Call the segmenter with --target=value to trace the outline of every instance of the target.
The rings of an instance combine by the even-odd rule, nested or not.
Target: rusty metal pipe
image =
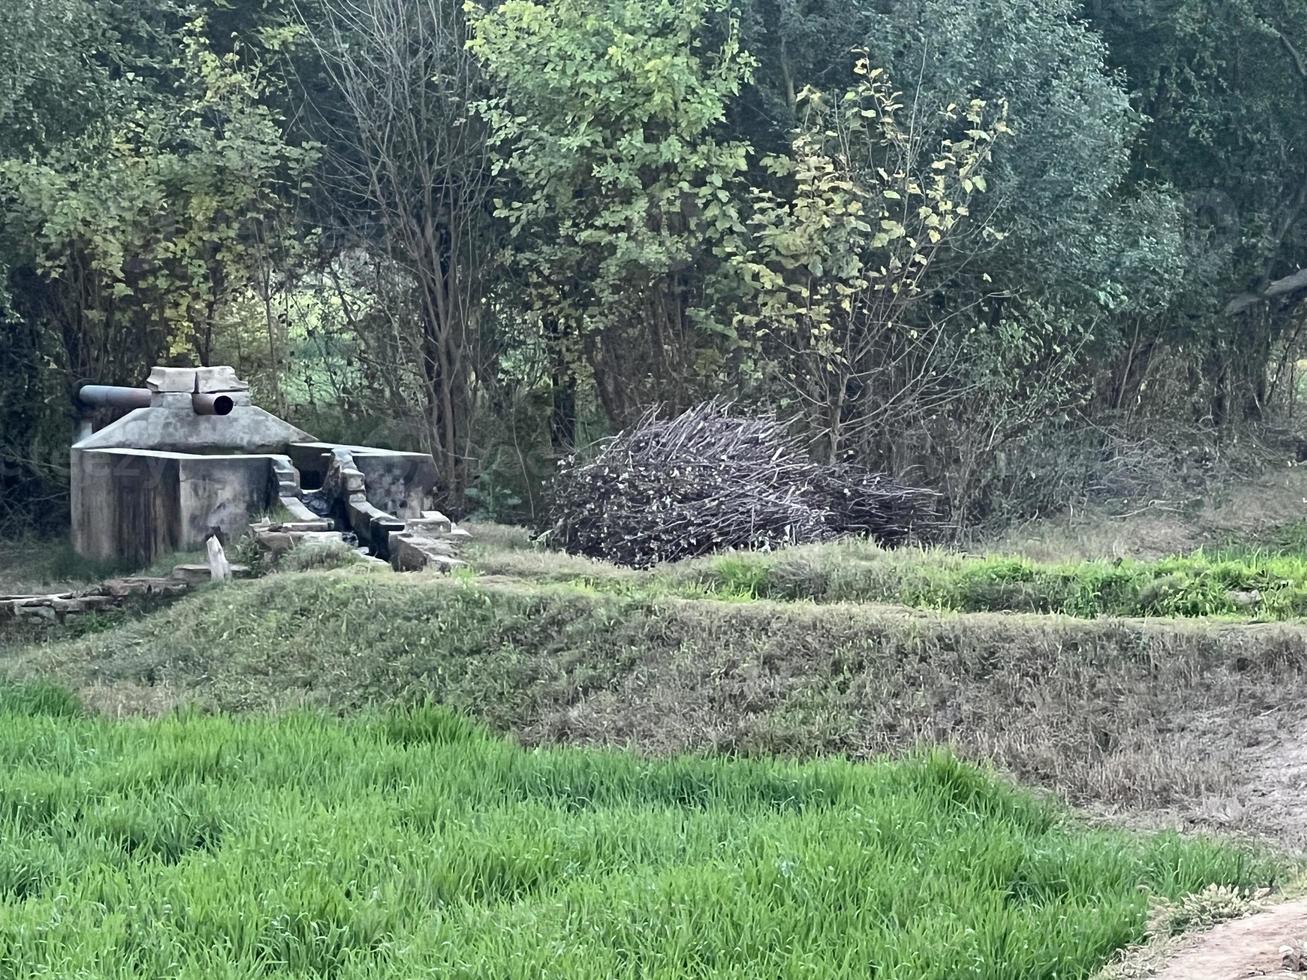
[[[109,407],[120,409],[130,409],[150,407],[154,398],[150,389],[87,384],[78,389],[77,400],[83,408]],[[230,395],[221,393],[196,393],[191,396],[193,411],[199,415],[225,416],[230,414],[234,407],[234,401]]]
[[[81,405],[88,408],[99,407],[109,407],[121,409],[133,409],[151,406],[152,394],[149,389],[90,384],[80,386],[76,397]]]
[[[226,394],[205,394],[197,393],[192,396],[192,403],[195,414],[206,415],[225,416],[230,414],[234,407],[234,402],[231,396]]]

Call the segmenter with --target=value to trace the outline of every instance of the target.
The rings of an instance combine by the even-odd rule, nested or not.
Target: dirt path
[[[1124,968],[1105,971],[1107,977],[1148,977],[1157,980],[1241,980],[1252,977],[1307,978],[1307,899],[1293,900],[1239,920],[1224,923],[1207,932],[1144,947],[1127,956]],[[1307,849],[1307,809],[1301,802],[1307,794],[1307,723],[1285,719],[1281,711],[1264,715],[1244,733],[1247,743],[1238,754],[1243,758],[1242,777],[1229,797],[1206,801],[1207,811],[1184,814],[1176,826],[1247,834],[1301,853]]]
[[[1187,941],[1155,976],[1157,980],[1241,980],[1248,977],[1307,978],[1307,899],[1299,899],[1220,926]],[[1299,724],[1246,750],[1246,777],[1235,804],[1242,812],[1236,822],[1264,837],[1275,839],[1298,850],[1307,842],[1307,809],[1299,805],[1307,788],[1307,726]],[[1284,949],[1293,948],[1287,957]]]
[[[1278,906],[1247,918],[1223,924],[1195,938],[1156,975],[1156,980],[1241,980],[1248,977],[1303,978],[1307,973],[1295,968],[1287,970],[1282,947],[1291,946],[1298,950],[1307,936],[1307,900],[1299,900]]]

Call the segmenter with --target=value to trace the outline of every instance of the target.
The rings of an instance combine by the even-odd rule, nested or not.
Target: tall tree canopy
[[[467,6],[460,0],[269,0],[191,5],[171,0],[0,0],[0,386],[0,491],[11,508],[58,496],[69,429],[68,385],[83,377],[132,383],[153,360],[234,360],[282,410],[342,438],[391,439],[434,452],[451,508],[530,509],[552,458],[660,403],[680,407],[721,393],[792,418],[817,456],[854,458],[940,487],[961,523],[1004,508],[1028,513],[1102,486],[1118,440],[1178,425],[1220,433],[1283,418],[1294,402],[1307,288],[1307,0],[912,0],[511,0]]]

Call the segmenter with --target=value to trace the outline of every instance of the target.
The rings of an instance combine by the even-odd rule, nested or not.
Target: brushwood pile
[[[768,549],[859,534],[893,547],[935,525],[937,494],[904,485],[885,475],[853,463],[817,464],[778,419],[734,414],[729,405],[711,401],[669,419],[650,412],[633,427],[606,441],[592,459],[567,458],[554,479],[548,531],[554,543],[571,552],[638,568],[730,549]]]

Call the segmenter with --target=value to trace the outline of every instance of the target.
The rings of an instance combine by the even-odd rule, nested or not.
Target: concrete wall
[[[218,526],[232,542],[239,537],[254,518],[269,509],[274,503],[272,468],[273,457],[269,455],[187,456],[180,461],[179,486],[180,508],[180,538],[186,548],[201,545],[210,528]]]
[[[85,557],[107,560],[123,558],[143,563],[179,547],[179,460],[176,455],[127,450],[72,451],[71,458],[72,533],[75,550]]]
[[[126,558],[143,564],[171,551],[199,549],[210,527],[217,526],[230,536],[237,536],[252,518],[272,505],[271,459],[269,455],[221,455],[207,456],[124,448],[102,449],[74,449],[71,455],[73,544],[79,555],[101,559]]]
[[[349,450],[357,468],[364,476],[367,501],[377,509],[401,518],[419,518],[422,512],[433,508],[437,477],[434,460],[427,454],[346,445],[341,447]],[[320,486],[331,460],[331,451],[337,444],[314,442],[299,442],[290,444],[287,451],[296,467],[313,481],[311,485]]]

